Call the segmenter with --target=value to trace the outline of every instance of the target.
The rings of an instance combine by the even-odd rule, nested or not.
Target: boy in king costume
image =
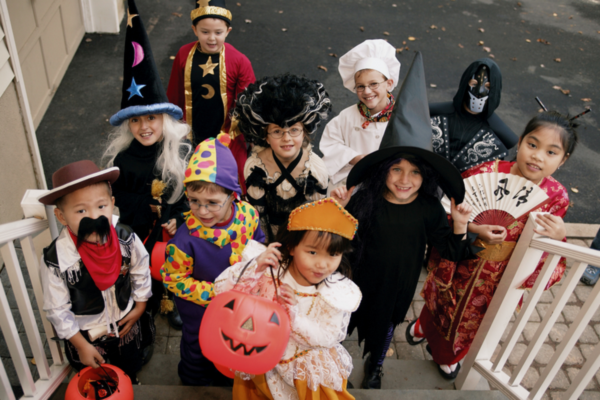
[[[184,119],[192,128],[192,134],[189,138],[195,147],[208,138],[217,136],[221,131],[229,132],[231,125],[229,111],[233,109],[236,98],[249,84],[255,82],[255,76],[250,62],[247,57],[225,41],[231,29],[232,14],[226,7],[224,0],[198,0],[196,9],[191,12],[192,28],[198,40],[181,47],[174,61],[167,91],[167,95],[170,102],[179,106],[184,112]],[[246,144],[242,135],[236,135],[232,132],[233,140],[230,147],[236,161],[243,193],[245,189],[243,179],[243,170],[247,157]]]

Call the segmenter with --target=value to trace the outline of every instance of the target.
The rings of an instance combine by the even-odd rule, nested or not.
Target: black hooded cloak
[[[429,105],[433,135],[433,148],[435,153],[443,156],[450,161],[462,172],[476,165],[499,158],[504,159],[508,154],[508,149],[516,145],[518,140],[515,134],[494,112],[500,104],[502,85],[502,76],[498,66],[492,59],[484,58],[474,62],[466,69],[461,78],[458,90],[452,102],[440,103],[433,103]],[[490,93],[486,104],[482,112],[478,114],[471,114],[464,108],[464,102],[470,80],[481,65],[486,65],[490,71]]]

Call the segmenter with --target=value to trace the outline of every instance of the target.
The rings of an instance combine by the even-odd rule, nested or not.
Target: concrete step
[[[454,383],[441,377],[437,370],[437,365],[432,361],[404,360],[386,359],[384,363],[384,375],[382,381],[382,389],[401,390],[455,390]],[[179,355],[154,354],[152,359],[142,370],[137,377],[143,385],[180,386],[181,382],[178,376],[177,370]],[[364,375],[364,361],[360,359],[354,359],[354,368],[349,380],[356,388],[360,388]],[[489,384],[482,378],[478,390],[489,390]]]
[[[357,400],[394,400],[398,399],[411,400],[507,400],[500,391],[465,391],[427,390],[371,390],[351,389],[350,392]],[[231,388],[203,387],[174,386],[144,385],[134,386],[134,394],[136,399],[152,400],[181,399],[191,400],[195,399],[208,400],[232,400],[232,395]],[[54,394],[50,400],[63,400],[65,397],[65,392],[67,384],[63,383]]]

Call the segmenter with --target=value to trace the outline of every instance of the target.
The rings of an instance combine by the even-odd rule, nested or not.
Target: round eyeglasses
[[[200,204],[197,199],[190,199],[188,198],[190,206],[191,209],[198,210],[203,207],[205,207],[208,212],[217,212],[222,209],[225,205],[231,196],[232,195],[228,195],[224,202],[221,204],[212,203],[205,205]]]
[[[363,92],[366,88],[367,87],[371,90],[373,91],[377,89],[379,86],[381,84],[387,81],[383,81],[381,82],[374,82],[367,85],[359,85],[355,87],[356,92]]]
[[[268,132],[268,135],[272,137],[272,138],[279,139],[283,137],[285,133],[287,133],[292,137],[297,137],[303,133],[303,129],[299,128],[292,128],[287,130],[281,129],[275,129],[270,132]]]

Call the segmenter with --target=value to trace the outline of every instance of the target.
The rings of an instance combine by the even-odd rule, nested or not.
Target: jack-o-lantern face
[[[134,396],[132,384],[130,378],[119,368],[109,364],[102,364],[102,368],[95,369],[91,367],[86,367],[76,374],[70,381],[65,394],[65,400],[80,400],[93,398],[100,399],[106,398],[113,400],[133,400]]]
[[[262,298],[233,290],[220,294],[213,298],[203,317],[199,335],[201,349],[204,355],[213,362],[234,370],[257,375],[265,373],[275,367],[283,355],[289,339],[290,331],[290,322],[286,311],[278,303]]]

